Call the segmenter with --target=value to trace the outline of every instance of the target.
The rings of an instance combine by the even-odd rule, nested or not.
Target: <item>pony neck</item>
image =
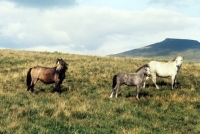
[[[144,72],[144,67],[143,67],[137,71],[137,74],[141,75],[145,75]]]

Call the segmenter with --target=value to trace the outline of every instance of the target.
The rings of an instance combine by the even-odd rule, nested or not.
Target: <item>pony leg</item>
[[[176,80],[176,76],[172,76],[172,86],[171,90],[173,90],[174,87],[177,87]]]
[[[112,90],[110,97],[111,99],[113,96],[114,90],[113,92]]]
[[[111,93],[110,98],[114,97],[113,96],[113,94],[117,93],[116,92],[115,88],[113,88]]]
[[[61,86],[60,85],[61,84],[57,85],[57,90],[61,95]]]
[[[32,80],[30,84],[31,85],[27,85],[27,90],[28,92],[31,88],[32,91]]]
[[[32,93],[34,89],[34,83],[33,85],[31,81],[31,84],[27,87],[27,91],[31,90]]]
[[[34,89],[34,85],[29,85],[27,89],[27,91],[31,90],[32,93]]]
[[[53,92],[57,91],[57,92],[61,94],[61,86],[59,85],[61,85],[60,81],[56,82],[55,83],[55,89],[54,87]]]
[[[110,96],[111,99],[113,96],[114,93],[116,98],[117,98],[117,97],[119,86],[119,84],[116,84],[112,91],[112,92]]]
[[[118,84],[116,85],[116,89],[115,98],[119,97],[118,96],[118,93],[120,85]]]
[[[29,91],[31,87],[29,84],[27,87],[27,91]]]
[[[146,80],[144,80],[143,87],[144,88],[145,88],[146,82],[149,78],[147,75]]]
[[[119,97],[118,96],[119,84],[117,84],[113,89],[111,94],[110,97],[111,99],[113,96],[113,94],[115,94],[115,98]]]
[[[139,100],[139,93],[140,89],[138,88],[141,86],[137,85],[136,88],[136,99]]]
[[[175,77],[174,84],[174,88],[177,88],[177,82]]]
[[[58,90],[59,88],[56,82],[55,87],[53,90],[53,92],[59,91]]]
[[[117,83],[116,78],[117,80],[117,75],[114,75],[113,78],[112,91],[110,97],[111,99],[113,96],[113,94],[116,94],[116,87]]]
[[[116,96],[116,92],[117,84],[112,90],[110,97],[111,98],[112,98],[114,93]]]
[[[31,80],[30,84],[28,85],[27,86],[27,91],[29,91],[31,89],[32,90],[33,81]]]
[[[36,83],[38,80],[39,79],[34,79],[31,81],[31,85],[30,83],[29,89],[31,89],[31,92],[34,92],[34,87]]]
[[[152,80],[157,89],[159,89],[158,85],[156,83],[156,74],[152,74]]]

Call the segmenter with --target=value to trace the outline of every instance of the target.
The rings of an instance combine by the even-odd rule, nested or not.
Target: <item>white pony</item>
[[[183,60],[184,57],[179,55],[180,56],[176,56],[174,60],[167,62],[150,61],[148,64],[150,68],[150,72],[152,77],[152,80],[155,85],[157,89],[159,89],[158,85],[156,83],[156,76],[161,77],[169,77],[171,76],[172,83],[171,88],[172,90],[176,85],[176,76],[180,69],[182,64]],[[145,88],[145,81],[143,87]],[[148,78],[150,77],[146,77],[146,81]]]

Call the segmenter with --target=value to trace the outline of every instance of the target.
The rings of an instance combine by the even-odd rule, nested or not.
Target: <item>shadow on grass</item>
[[[166,86],[170,84],[164,81],[157,81],[156,83],[159,87],[162,86]],[[146,84],[145,87],[146,88],[156,88],[153,82],[151,80],[151,82]]]
[[[150,92],[145,91],[141,91],[139,95],[140,97],[141,99],[141,97],[145,98],[149,98],[153,97],[153,94],[148,93]]]
[[[151,94],[147,91],[140,91],[139,96],[139,98],[149,98],[153,97],[153,94]],[[130,92],[128,93],[127,93],[125,97],[128,98],[132,97],[136,97],[136,94],[131,94]],[[117,95],[120,96],[121,96],[121,94]]]
[[[61,93],[64,93],[68,91],[69,89],[70,88],[64,87],[61,89]]]
[[[159,81],[158,83],[157,81],[157,84],[159,87],[163,87],[171,89],[171,84],[173,83],[169,82],[171,83],[163,81]],[[174,88],[174,89],[178,89],[180,86],[181,85],[180,82],[177,82]],[[162,89],[165,90],[163,88],[159,89],[162,91]],[[153,86],[155,87],[154,83]]]
[[[43,93],[47,92],[47,89],[43,88],[40,88],[40,89],[36,91],[35,89],[34,93],[36,94]],[[66,87],[62,88],[61,89],[61,93],[64,93],[68,91],[70,89]],[[52,88],[50,92],[53,93],[59,93],[59,91],[54,91],[54,88]],[[48,91],[49,93],[49,90]]]

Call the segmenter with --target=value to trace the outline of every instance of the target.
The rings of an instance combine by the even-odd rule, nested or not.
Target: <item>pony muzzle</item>
[[[152,76],[150,75],[152,74],[147,74],[148,77]]]

